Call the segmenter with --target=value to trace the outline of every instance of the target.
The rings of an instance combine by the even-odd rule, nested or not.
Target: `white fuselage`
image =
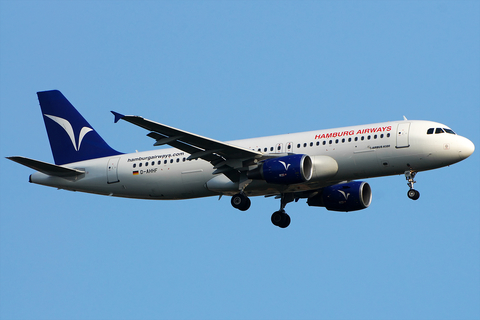
[[[339,128],[232,141],[227,143],[267,154],[306,154],[313,158],[335,160],[325,166],[336,162],[337,168],[328,175],[322,175],[322,162],[314,168],[315,172],[314,178],[308,182],[291,185],[269,184],[261,180],[253,180],[245,189],[245,193],[251,196],[266,195],[313,190],[342,181],[401,174],[408,170],[421,171],[433,169],[449,165],[465,159],[473,152],[474,146],[470,140],[452,133],[426,134],[429,128],[449,128],[442,124],[429,121],[411,121],[406,120]],[[102,158],[67,164],[66,167],[83,170],[86,174],[70,179],[51,176],[38,172],[31,175],[30,182],[63,189],[123,197],[147,199],[182,199],[203,197],[224,194],[233,195],[239,191],[238,183],[234,183],[222,174],[214,174],[215,168],[208,162],[201,159],[187,160],[189,154],[175,148],[168,148]]]

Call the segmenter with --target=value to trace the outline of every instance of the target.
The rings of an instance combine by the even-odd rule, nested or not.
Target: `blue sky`
[[[0,0],[0,156],[21,155],[53,163],[35,92],[59,88],[113,148],[125,152],[154,149],[145,131],[127,123],[114,124],[110,110],[141,116],[219,140],[228,140],[378,122],[407,118],[442,122],[480,146],[480,1],[17,1]],[[253,198],[249,212],[232,209],[228,197],[180,201],[149,201],[122,199],[56,190],[27,183],[31,170],[4,159],[0,162],[0,319],[480,319],[480,186],[479,151],[454,166],[417,174],[417,188],[422,194],[418,201],[408,200],[405,177],[395,176],[368,180],[373,190],[373,204],[366,210],[350,213],[336,213],[306,205],[304,200],[286,206],[293,222],[285,231],[271,225],[270,216],[280,205],[274,198]]]

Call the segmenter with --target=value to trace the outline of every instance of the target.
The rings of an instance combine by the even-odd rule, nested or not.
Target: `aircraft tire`
[[[278,226],[281,228],[286,228],[290,225],[291,219],[289,215],[285,213],[284,214],[281,225]]]
[[[285,228],[289,226],[291,221],[290,216],[287,214],[286,214],[284,210],[280,210],[273,213],[271,217],[271,221],[274,225],[279,227],[281,228]]]
[[[249,209],[251,204],[251,202],[249,198],[245,195],[240,193],[236,194],[231,198],[231,203],[233,207],[242,211],[245,211]]]
[[[419,199],[420,195],[419,191],[418,191],[414,189],[410,189],[407,193],[407,195],[410,199],[415,200]]]
[[[246,200],[243,206],[239,208],[238,209],[242,211],[246,211],[250,208],[251,204],[251,200],[247,197],[246,196]]]

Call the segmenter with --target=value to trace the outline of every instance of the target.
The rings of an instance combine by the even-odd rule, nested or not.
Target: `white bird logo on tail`
[[[72,126],[68,120],[55,116],[45,114],[43,115],[51,119],[61,126],[63,128],[70,138],[75,150],[79,151],[81,144],[82,141],[84,137],[88,132],[93,131],[93,129],[88,127],[83,127],[80,132],[78,140],[78,146],[75,140],[75,135]]]

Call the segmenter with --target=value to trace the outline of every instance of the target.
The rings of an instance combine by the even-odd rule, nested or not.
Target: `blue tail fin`
[[[37,92],[51,147],[55,162],[55,164],[59,165],[102,157],[105,157],[122,154],[110,147],[90,125],[83,117],[64,96],[60,91],[56,90],[51,91]]]

